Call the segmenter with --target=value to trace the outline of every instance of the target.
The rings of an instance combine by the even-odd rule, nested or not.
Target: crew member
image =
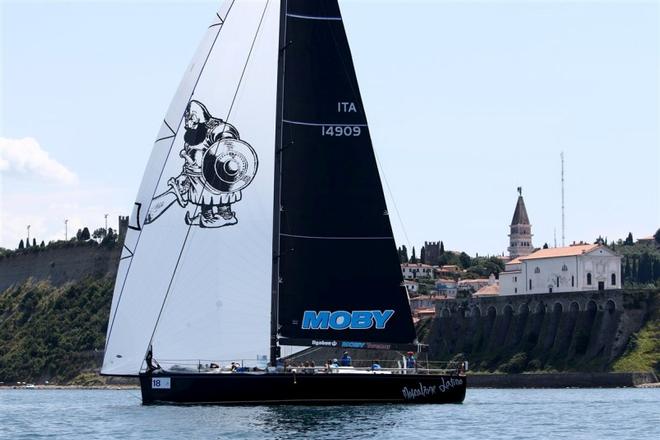
[[[406,362],[406,368],[411,369],[415,369],[416,367],[416,360],[412,351],[410,351],[407,353]]]
[[[341,366],[346,367],[351,366],[352,362],[352,358],[351,357],[348,353],[349,352],[345,351],[341,359]]]

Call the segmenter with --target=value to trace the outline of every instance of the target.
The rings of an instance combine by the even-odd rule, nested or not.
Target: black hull
[[[180,404],[318,404],[397,403],[463,403],[466,391],[466,376],[450,375],[389,374],[296,374],[292,373],[276,374],[236,374],[145,374],[140,376],[143,404],[157,404],[161,403]],[[169,378],[169,388],[163,388],[163,383],[167,383]],[[161,388],[153,386],[154,380],[161,380],[155,384]]]

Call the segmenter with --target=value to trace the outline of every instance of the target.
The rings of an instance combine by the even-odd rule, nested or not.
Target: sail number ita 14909
[[[343,136],[361,136],[362,131],[360,126],[352,126],[332,125],[328,126],[324,124],[321,128],[321,136],[334,136],[338,137]]]
[[[169,378],[165,378],[162,377],[158,378],[152,378],[151,385],[152,385],[152,389],[170,389],[171,387],[171,379]]]

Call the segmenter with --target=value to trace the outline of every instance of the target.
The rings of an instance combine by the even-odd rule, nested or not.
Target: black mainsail
[[[273,304],[279,327],[279,343],[285,345],[343,345],[356,348],[374,346],[387,349],[389,344],[411,344],[416,340],[407,294],[404,287],[394,240],[365,113],[337,0],[283,0],[282,7],[280,50],[278,128],[279,132],[276,156],[275,266],[274,289],[277,299]]]

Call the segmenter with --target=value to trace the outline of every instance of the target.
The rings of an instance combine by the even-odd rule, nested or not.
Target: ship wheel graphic
[[[223,139],[214,143],[204,154],[203,158],[202,177],[208,190],[216,194],[240,191],[249,185],[256,174],[258,166],[258,159],[255,150],[246,142],[236,139]]]

